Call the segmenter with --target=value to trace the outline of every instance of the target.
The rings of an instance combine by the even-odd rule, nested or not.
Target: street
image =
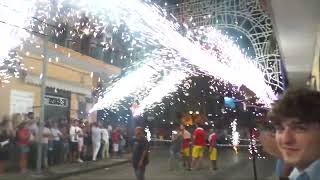
[[[224,148],[219,151],[218,165],[219,169],[217,171],[213,172],[209,170],[209,165],[207,160],[204,161],[200,170],[186,171],[181,168],[176,171],[168,171],[168,159],[169,153],[164,150],[153,150],[150,154],[150,163],[147,167],[146,172],[146,179],[155,180],[163,180],[161,179],[176,180],[214,179],[233,180],[249,180],[254,179],[252,161],[248,157],[248,150],[242,150],[236,155],[234,151],[230,148],[228,149]],[[64,178],[66,180],[90,179],[105,180],[136,180],[130,163],[127,164],[90,172],[85,174],[81,174]],[[269,157],[265,159],[257,159],[256,163],[257,171],[257,176],[259,180],[264,179],[269,179],[272,177],[274,169],[275,161]]]

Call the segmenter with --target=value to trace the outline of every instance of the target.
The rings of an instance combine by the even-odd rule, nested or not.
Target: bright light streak
[[[162,101],[162,98],[168,95],[173,92],[177,91],[178,88],[181,81],[185,79],[188,75],[182,72],[173,72],[175,71],[171,72],[166,76],[162,78],[164,79],[160,81],[149,93],[147,97],[142,100],[141,99],[140,108],[142,112],[147,109],[151,109],[158,103]]]
[[[9,57],[9,52],[13,49],[21,45],[23,39],[29,38],[29,34],[22,28],[27,28],[30,24],[30,18],[33,13],[33,8],[34,2],[27,0],[23,1],[19,0],[2,0],[0,3],[0,37],[1,41],[0,48],[0,67],[4,65],[4,60],[7,60],[6,65],[9,68],[14,68],[14,62],[10,56]],[[11,82],[8,80],[13,76],[8,73],[9,72],[5,70],[0,72],[0,82],[7,83]],[[20,59],[15,58],[15,62]],[[19,77],[19,75],[15,74],[16,77]],[[19,12],[16,11],[18,8]]]
[[[147,140],[150,142],[151,141],[151,137],[152,137],[151,133],[148,127],[145,128],[146,136]]]
[[[155,75],[159,74],[158,73],[153,67],[154,63],[146,63],[136,70],[131,72],[126,76],[122,78],[111,86],[111,87],[107,89],[105,93],[103,93],[104,95],[93,107],[90,111],[90,113],[94,111],[102,109],[108,107],[108,108],[112,108],[119,105],[120,101],[125,99],[124,98],[131,95],[134,95],[134,93],[144,92],[146,87],[152,87],[156,79]]]
[[[107,4],[105,0],[98,6],[95,4],[95,8],[97,7],[102,8],[107,11],[110,11],[111,16],[108,17],[119,25],[120,22],[124,22],[131,32],[139,33],[140,37],[139,40],[143,39],[145,44],[161,46],[170,49],[175,50],[178,54],[180,56],[187,59],[192,64],[199,66],[200,70],[217,78],[220,78],[238,86],[245,85],[250,89],[255,92],[260,99],[266,106],[270,106],[271,102],[275,99],[275,95],[269,86],[265,82],[264,76],[262,72],[248,60],[243,56],[239,48],[234,45],[233,43],[220,33],[211,28],[206,30],[209,34],[209,40],[215,40],[213,43],[220,48],[225,55],[221,57],[231,59],[228,61],[220,62],[217,56],[203,49],[199,41],[197,41],[193,33],[189,30],[186,37],[182,36],[178,31],[179,25],[166,19],[164,16],[167,12],[161,10],[156,6],[144,3],[137,0],[129,0],[123,1],[119,0],[113,1],[109,0]],[[204,29],[199,29],[199,31],[204,31]],[[122,94],[125,96],[128,94]]]
[[[47,22],[52,22],[65,21],[74,25],[77,30],[84,24],[80,22],[83,12],[95,26],[88,25],[82,33],[84,34],[97,33],[103,29],[108,35],[107,28],[111,24],[115,33],[122,23],[128,28],[130,33],[134,34],[132,46],[137,45],[145,47],[151,46],[158,48],[160,53],[144,58],[142,65],[109,87],[103,95],[89,112],[105,108],[114,108],[120,105],[124,98],[130,96],[135,97],[141,101],[141,111],[154,107],[154,104],[160,102],[162,98],[177,90],[177,86],[188,76],[196,73],[191,71],[184,65],[189,64],[197,66],[204,74],[211,75],[216,78],[220,78],[237,86],[245,85],[254,92],[266,106],[270,106],[271,102],[275,99],[275,95],[269,86],[265,83],[264,74],[249,60],[242,54],[239,48],[227,37],[220,32],[212,28],[187,29],[186,36],[181,35],[179,31],[181,28],[177,22],[166,19],[171,16],[157,6],[149,2],[145,3],[139,0],[98,0],[94,1],[84,0],[57,0],[58,10],[50,12],[50,1],[46,0],[41,0],[36,4],[39,9],[36,14]],[[0,19],[6,22],[14,23],[18,26],[25,27],[29,25],[27,19],[35,12],[28,10],[35,5],[34,1],[24,1],[24,3],[18,0],[5,0],[4,3],[19,9],[19,13],[14,12],[12,18],[4,14],[1,18],[9,17],[6,19]],[[8,28],[7,24],[1,35],[6,34],[10,38],[7,42],[12,42],[12,44],[6,44],[0,47],[0,57],[6,56],[9,51],[20,43],[23,33],[13,33],[18,35],[12,38],[11,31],[16,29]],[[173,68],[169,68],[167,60],[163,60],[163,55],[169,52],[175,52],[171,59],[179,59],[175,63],[179,64]],[[72,5],[71,10],[66,15],[62,13],[64,4]],[[207,40],[205,46],[200,42],[201,36],[205,36]],[[39,32],[43,32],[44,26],[39,26]],[[218,48],[220,55],[216,53],[214,47]],[[161,75],[161,72],[168,72],[167,75]],[[182,66],[182,58],[185,59]],[[3,12],[8,11],[7,8]]]
[[[27,28],[30,24],[30,18],[33,13],[32,6],[33,8],[34,3],[29,0],[25,1],[17,0],[2,0],[0,3],[0,21],[3,23],[0,23],[0,38],[2,42],[0,46],[0,66],[3,62],[3,59],[8,57],[9,51],[18,46],[22,43],[22,39],[29,36],[23,28]],[[18,12],[15,10],[19,10]]]
[[[231,123],[232,133],[232,141],[233,149],[234,149],[237,154],[238,152],[237,148],[240,142],[240,135],[238,131],[237,133],[237,121],[236,119]]]

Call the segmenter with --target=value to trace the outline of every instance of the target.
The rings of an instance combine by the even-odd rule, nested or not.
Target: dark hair
[[[28,118],[31,118],[31,115],[33,119],[34,113],[35,112],[28,112],[27,115]]]
[[[319,115],[320,111],[320,92],[313,90],[305,88],[301,88],[297,89],[289,89],[280,100],[273,105],[271,112],[269,112],[267,117],[271,120],[273,124],[280,124],[283,120],[283,118],[296,118],[302,123],[307,123],[305,124],[314,123],[320,123],[320,119]]]

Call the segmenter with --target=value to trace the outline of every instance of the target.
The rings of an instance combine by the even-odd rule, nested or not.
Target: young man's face
[[[320,124],[303,124],[296,118],[285,118],[281,124],[276,126],[276,142],[278,146],[284,161],[289,164],[296,167],[301,170],[305,168],[309,165],[314,161],[320,158]]]

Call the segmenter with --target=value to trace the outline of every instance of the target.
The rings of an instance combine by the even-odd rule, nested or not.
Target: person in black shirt
[[[5,162],[9,160],[9,146],[11,131],[10,133],[9,121],[10,121],[8,117],[6,116],[5,116],[0,124],[0,175],[4,173],[5,169]]]
[[[146,138],[145,139],[144,131],[142,127],[137,127],[135,130],[135,134],[136,138],[133,145],[132,159],[132,163],[137,180],[144,180],[145,178],[145,172],[146,164],[147,166],[149,160],[148,158],[149,144]]]

